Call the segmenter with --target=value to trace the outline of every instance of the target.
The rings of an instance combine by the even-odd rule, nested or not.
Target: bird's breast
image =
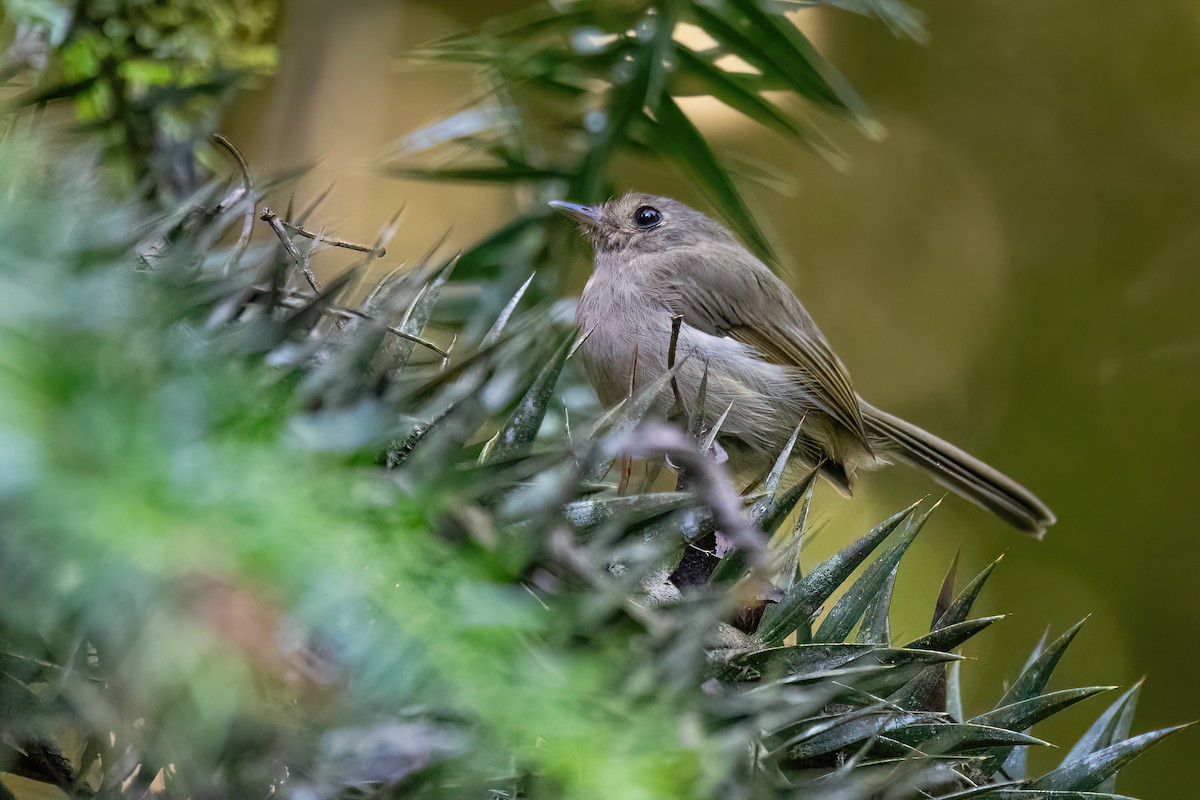
[[[612,405],[627,395],[632,381],[635,387],[643,385],[666,370],[666,355],[670,339],[671,315],[659,299],[636,282],[596,273],[589,281],[580,299],[577,320],[581,333],[588,336],[582,348],[588,375],[602,403]]]

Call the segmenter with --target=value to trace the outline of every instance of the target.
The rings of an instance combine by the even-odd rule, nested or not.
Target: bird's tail
[[[927,472],[939,483],[962,497],[987,509],[1017,528],[1040,538],[1056,519],[1052,511],[1035,495],[1004,474],[958,448],[912,424],[863,403],[863,415],[868,432],[879,439],[877,446],[882,455],[889,455]]]

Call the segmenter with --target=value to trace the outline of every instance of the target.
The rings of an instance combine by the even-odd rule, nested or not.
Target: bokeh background
[[[967,653],[986,657],[963,670],[968,708],[995,701],[1002,680],[1014,676],[1048,623],[1053,636],[1089,613],[1092,617],[1061,666],[1055,685],[1130,684],[1146,676],[1136,731],[1200,717],[1197,495],[1200,388],[1200,6],[1192,1],[1019,3],[994,0],[919,1],[932,36],[925,46],[894,37],[882,24],[834,11],[803,12],[807,31],[870,104],[888,131],[878,142],[834,121],[824,127],[850,157],[840,168],[708,101],[691,101],[685,109],[733,163],[775,178],[774,185],[743,184],[791,282],[847,363],[863,395],[994,462],[1040,492],[1061,520],[1040,544],[1018,537],[974,508],[950,498],[910,556],[897,590],[899,636],[927,625],[936,586],[955,552],[961,553],[960,576],[971,575],[1002,551],[1008,554],[985,594],[984,611],[1013,614]],[[369,240],[399,205],[408,206],[393,252],[421,253],[451,226],[449,247],[466,246],[504,222],[528,199],[496,187],[406,182],[377,174],[378,155],[401,136],[463,106],[479,87],[476,75],[403,69],[396,57],[406,49],[525,4],[511,0],[351,0],[335,4],[296,0],[287,8],[276,75],[237,99],[223,127],[261,171],[311,163],[297,196],[333,189],[322,220],[340,235]],[[826,492],[816,506],[822,528],[813,551],[824,553],[932,487],[919,475],[893,470],[866,478],[851,502]],[[1200,736],[1176,736],[1123,772],[1121,790],[1151,800],[1185,797]],[[622,183],[704,205],[685,180],[640,162],[625,171]],[[1101,701],[1038,728],[1043,738],[1066,741],[1101,707]],[[578,290],[588,274],[582,246],[567,283]],[[1034,753],[1033,762],[1047,766],[1057,755]]]

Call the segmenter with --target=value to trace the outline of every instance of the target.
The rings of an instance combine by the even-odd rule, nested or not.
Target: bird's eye
[[[633,221],[639,228],[648,229],[655,227],[662,222],[662,214],[656,209],[649,206],[641,206],[634,212]]]

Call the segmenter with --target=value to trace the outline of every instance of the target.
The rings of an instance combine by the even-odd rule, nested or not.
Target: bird
[[[712,424],[725,413],[718,439],[732,474],[746,480],[763,479],[797,430],[792,460],[819,473],[848,497],[857,473],[898,462],[919,468],[948,490],[986,509],[1019,530],[1040,537],[1057,520],[1049,507],[1015,480],[950,443],[865,401],[855,390],[848,371],[793,291],[721,223],[677,200],[635,191],[593,206],[554,200],[548,205],[575,220],[593,249],[593,270],[577,303],[577,324],[584,337],[581,347],[586,374],[603,406],[612,407],[666,373],[673,336],[677,353],[671,387],[663,384],[651,407],[665,415],[681,401],[687,417]]]

